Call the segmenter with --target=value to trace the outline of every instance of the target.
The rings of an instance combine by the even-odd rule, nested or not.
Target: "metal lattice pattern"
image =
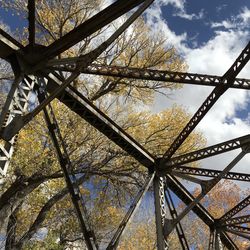
[[[207,86],[216,86],[222,83],[222,78],[218,76],[199,74],[178,72],[166,71],[162,71],[149,69],[145,69],[125,67],[109,65],[90,64],[87,68],[82,69],[81,72],[86,74],[101,75],[115,77],[120,77],[136,79],[156,81],[171,82],[187,84]],[[67,60],[62,59],[60,60],[53,60],[49,61],[47,65],[51,67],[52,70],[57,70],[71,72],[75,70],[77,65],[79,65],[79,60],[76,65],[77,58],[73,59]],[[233,88],[246,89],[250,89],[250,80],[241,78],[236,78],[234,82],[231,87]]]
[[[250,89],[250,80],[236,77],[250,59],[250,43],[244,48],[242,52],[226,73],[222,76],[206,75],[190,73],[176,72],[93,64],[94,60],[104,51],[152,4],[153,0],[132,0],[128,1],[118,0],[83,23],[58,40],[46,47],[38,47],[35,40],[35,0],[28,0],[29,41],[28,50],[4,31],[0,29],[0,57],[10,62],[15,73],[15,78],[0,117],[1,137],[5,142],[0,145],[0,173],[5,176],[14,148],[14,143],[19,131],[43,109],[49,131],[58,155],[58,159],[63,170],[68,188],[78,217],[88,250],[98,248],[94,234],[88,224],[88,219],[83,199],[80,194],[76,178],[72,178],[71,163],[58,126],[50,104],[52,100],[56,98],[119,146],[149,170],[149,176],[142,188],[137,195],[117,231],[109,244],[107,249],[115,249],[118,245],[121,236],[152,182],[154,187],[155,210],[157,237],[157,246],[160,250],[168,248],[168,235],[176,228],[182,249],[190,249],[180,221],[192,210],[210,229],[209,249],[222,249],[222,244],[229,249],[239,249],[226,232],[229,232],[249,240],[250,229],[244,224],[250,222],[250,215],[235,216],[250,204],[249,196],[242,201],[219,219],[215,220],[211,214],[200,204],[201,199],[223,178],[241,181],[250,181],[250,174],[231,172],[232,168],[249,152],[250,139],[248,135],[228,141],[183,155],[172,157],[193,130],[225,91],[230,88]],[[215,86],[214,89],[191,119],[160,160],[156,158],[106,115],[96,107],[82,94],[69,84],[82,73],[124,78],[210,86]],[[76,58],[54,59],[60,54],[124,14],[137,7],[137,9],[106,41],[89,53]],[[242,152],[223,170],[195,168],[182,165],[241,148]],[[197,197],[193,197],[191,193],[177,180],[175,176],[201,184],[202,191]],[[42,84],[38,78],[47,83],[43,94],[38,94],[40,105],[29,111],[31,94],[35,95]],[[187,207],[178,215],[170,192],[175,193],[179,199],[183,201]],[[62,78],[59,71],[66,71],[72,74],[66,79]],[[166,219],[166,206],[170,211],[171,219]],[[205,181],[192,176],[211,177]]]
[[[29,105],[34,86],[34,81],[29,81],[26,79],[21,79],[19,76],[13,84],[8,96],[4,107],[1,113],[0,126],[3,128],[10,124],[14,117],[20,116],[28,112]],[[7,142],[0,144],[0,174],[5,175],[7,172],[8,166],[14,150],[14,145],[17,138],[17,133]]]

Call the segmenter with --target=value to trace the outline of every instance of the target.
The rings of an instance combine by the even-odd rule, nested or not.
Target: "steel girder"
[[[169,248],[169,246],[167,240],[164,236],[164,221],[166,218],[166,212],[165,193],[165,185],[166,179],[162,177],[158,177],[157,174],[154,179],[154,195],[155,215],[156,229],[157,249],[160,250],[164,250]]]
[[[43,53],[37,62],[41,60],[47,61],[48,59],[53,58],[68,49],[92,34],[104,27],[108,24],[137,6],[145,2],[145,0],[134,0],[126,1],[122,0],[118,0],[89,19],[65,35],[61,38],[50,45],[44,49]]]
[[[178,218],[178,215],[175,206],[174,202],[170,193],[170,191],[167,187],[167,185],[165,185],[165,198],[168,208],[168,209],[173,220],[177,218]],[[183,228],[180,221],[179,221],[176,227],[176,231],[182,248],[184,250],[189,250],[189,245],[186,238]]]
[[[167,185],[184,203],[188,206],[193,202],[195,198],[189,192],[184,186],[184,185],[179,182],[174,176],[168,175],[167,174],[166,182],[167,180]],[[212,215],[208,212],[204,206],[199,203],[197,203],[192,209],[193,212],[212,230],[214,230],[216,221],[215,220]],[[231,239],[226,233],[222,231],[220,235],[223,244],[229,249],[238,249],[238,248]]]
[[[90,225],[88,223],[88,219],[83,197],[80,191],[75,174],[74,175],[72,164],[69,157],[66,146],[64,142],[61,134],[60,129],[51,105],[48,105],[44,110],[44,117],[52,140],[56,151],[59,163],[64,174],[66,183],[71,197],[72,202],[74,206],[81,228],[87,248],[91,250],[98,249],[98,245],[94,233],[91,229]],[[39,102],[42,102],[46,97],[45,88],[42,93],[42,91],[39,89],[37,89]],[[40,87],[45,86],[43,79],[40,79]]]
[[[201,168],[197,168],[184,166],[175,166],[168,172],[174,175],[176,174],[189,175],[193,175],[207,177],[217,177],[221,172],[221,170],[217,170]],[[231,180],[242,181],[246,181],[246,182],[250,181],[250,174],[241,173],[235,172],[228,172],[223,178]],[[162,174],[163,170],[160,174]]]
[[[114,142],[145,166],[146,166],[151,172],[157,161],[153,156],[152,156],[142,147],[136,147],[131,142],[128,138],[133,139],[124,132],[121,128],[112,121],[104,114],[99,110],[87,99],[75,89],[70,87],[66,90],[59,97],[58,95],[58,99],[67,106],[96,128]],[[170,188],[178,195],[183,201],[185,198],[185,202],[188,206],[194,199],[187,190],[181,192],[184,188],[175,178],[175,182],[171,182]],[[214,224],[214,219],[208,215],[206,217],[204,214],[205,209],[197,209],[196,204],[193,209],[193,210],[206,224],[210,226]],[[160,188],[157,192],[162,194],[162,198],[159,199],[161,211],[161,217],[165,218],[164,197],[164,189]],[[51,79],[48,82],[47,86],[49,93],[51,88],[54,89],[53,85],[57,83]],[[225,236],[224,244],[230,244]],[[167,179],[173,180],[172,178],[169,174]],[[165,187],[162,182],[160,186]],[[207,218],[210,217],[212,221]],[[110,122],[109,126],[106,125]]]
[[[100,75],[113,77],[126,78],[155,81],[159,81],[175,83],[179,83],[196,85],[209,86],[216,86],[222,83],[222,77],[218,76],[201,74],[189,73],[171,71],[167,71],[150,69],[144,69],[127,67],[108,65],[92,64],[87,67],[82,69],[81,72],[87,74]],[[63,71],[70,72],[74,71],[79,63],[78,58],[72,59],[71,57],[70,60],[65,59],[57,60],[59,59],[52,60],[47,63],[48,68],[52,70],[58,70]],[[250,89],[250,79],[236,78],[231,88],[244,89]]]
[[[17,77],[14,81],[11,88],[1,114],[0,121],[1,127],[2,129],[10,124],[14,117],[20,116],[28,111],[29,101],[33,92],[34,85],[34,81],[29,81],[26,79],[22,79],[21,77]],[[7,141],[0,144],[0,174],[5,175],[7,171],[14,149],[14,145],[16,141],[18,135],[16,134],[11,138]]]
[[[15,116],[9,125],[4,128],[2,132],[1,137],[5,140],[9,140],[16,134],[45,107],[63,91],[72,82],[79,76],[82,67],[86,67],[90,64],[96,59],[132,24],[152,3],[155,0],[145,0],[143,4],[118,28],[113,34],[100,45],[95,49],[88,53],[79,57],[84,60],[84,65],[82,65],[75,71],[63,82],[59,81],[59,87],[54,90],[43,102],[28,114],[17,118]],[[43,62],[41,56],[44,56],[43,48],[41,48],[42,51],[37,50],[40,52],[36,56],[32,56],[32,53],[35,53],[35,50],[30,50],[31,53],[29,59],[33,58],[32,64],[27,68],[28,72],[32,72],[40,70],[41,66],[43,66]],[[36,64],[38,58],[40,63]],[[114,3],[114,4],[119,2],[120,0]],[[60,41],[64,39],[63,36]],[[50,73],[49,75],[54,76]]]
[[[175,157],[171,158],[166,164],[166,168],[173,166],[177,166],[196,161],[204,159],[213,156],[231,151],[240,148],[249,144],[250,142],[250,135],[240,137],[227,141],[199,150],[182,155]]]
[[[250,58],[249,43],[232,66],[222,77],[192,74],[177,72],[164,72],[152,70],[144,71],[140,69],[128,69],[112,66],[102,66],[102,70],[96,68],[91,63],[138,16],[152,1],[133,0],[128,2],[118,0],[60,39],[47,47],[35,48],[35,0],[28,0],[29,37],[29,49],[24,48],[21,44],[0,29],[0,57],[11,62],[12,66],[16,66],[16,61],[21,62],[22,73],[29,76],[32,81],[27,81],[33,86],[25,87],[26,92],[19,90],[24,80],[24,74],[20,79],[16,76],[14,87],[11,92],[2,116],[2,138],[11,140],[23,126],[56,97],[122,148],[152,172],[160,173],[161,169],[177,167],[181,163],[171,164],[171,157],[216,101],[228,88],[249,88],[249,80],[235,78]],[[153,80],[200,84],[217,86],[164,155],[163,159],[157,159],[148,152],[137,142],[93,105],[80,93],[70,86],[70,82],[83,71],[87,73],[132,78],[146,80]],[[154,183],[157,229],[158,245],[159,249],[167,248],[167,244],[163,236],[163,228],[165,213],[164,186],[166,181],[171,190],[188,206],[184,211],[183,215],[192,209],[210,228],[214,228],[217,222],[198,202],[220,179],[230,175],[229,171],[247,152],[242,152],[238,157],[222,171],[216,174],[215,178],[203,186],[203,193],[199,199],[193,197],[171,174],[167,174],[164,178],[155,176]],[[68,79],[64,82],[54,71],[48,72],[51,66],[47,61],[74,45],[115,19],[143,2],[143,5],[134,16],[103,44],[91,53],[78,59],[83,61],[90,56],[90,58],[86,64],[78,63],[76,69]],[[28,112],[29,94],[33,93],[35,82],[32,75],[36,75],[38,69],[40,74],[48,79],[47,87],[50,95],[35,113],[31,113],[20,123],[24,113]],[[230,230],[239,233],[241,227],[229,228],[233,224],[249,222],[249,215],[235,218],[229,218],[226,222],[224,228],[220,233],[220,239],[225,246],[230,249],[238,249],[226,233]],[[222,145],[222,150],[218,148],[216,153],[209,149],[204,153],[205,157],[196,152],[191,161],[222,153],[242,146],[242,140],[239,145],[230,144],[230,150]],[[18,106],[21,111],[11,118],[14,122],[5,123],[10,118],[9,113],[15,109],[10,107]],[[12,144],[6,142],[10,147],[6,148],[1,147],[2,154],[13,150]],[[138,204],[145,190],[135,199]],[[177,217],[176,225],[180,223],[181,217]],[[61,69],[68,67],[66,62]],[[104,67],[110,72],[105,73]],[[17,101],[18,105],[11,105]],[[216,244],[219,245],[219,237]]]
[[[250,240],[250,236],[249,235],[236,230],[231,230],[233,229],[226,228],[226,231],[231,233],[237,236],[240,236],[242,238],[246,238],[244,239]]]
[[[224,226],[239,224],[249,223],[250,221],[250,215],[244,215],[246,216],[242,216],[230,218],[220,223],[223,225],[221,226],[226,225]]]
[[[250,41],[229,69],[222,77],[221,83],[216,87],[214,89],[191,119],[182,131],[177,137],[169,148],[165,153],[162,160],[162,165],[168,160],[169,160],[182,144],[207,113],[212,107],[223,93],[230,87],[232,86],[234,82],[236,77],[242,68],[246,65],[250,58]]]
[[[250,196],[247,197],[234,207],[230,210],[224,215],[218,220],[222,222],[224,221],[231,218],[238,213],[248,206],[250,205]]]
[[[142,165],[146,166],[148,169],[153,170],[155,162],[155,158],[135,140],[106,115],[101,111],[91,102],[78,91],[74,87],[69,86],[69,88],[63,91],[64,92],[56,98],[63,103],[73,111],[106,136],[119,146],[129,154],[139,161]],[[47,91],[51,92],[58,87],[58,83],[52,78],[48,78]]]
[[[11,37],[11,36],[1,29],[0,30],[0,58],[10,61],[10,59],[11,61],[13,54],[14,56],[18,49],[23,48],[24,48],[21,44]]]

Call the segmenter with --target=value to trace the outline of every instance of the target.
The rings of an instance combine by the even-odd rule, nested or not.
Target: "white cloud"
[[[221,5],[216,7],[216,12],[219,13],[227,7],[227,4],[223,4]]]
[[[202,19],[204,16],[204,10],[202,10],[198,13],[187,13],[186,10],[185,6],[186,2],[185,0],[162,0],[158,2],[158,6],[162,6],[171,5],[174,7],[175,7],[175,12],[173,15],[181,18],[186,19],[191,21],[192,20]]]
[[[223,28],[227,29],[235,28],[236,25],[230,21],[228,20],[224,20],[221,22],[212,22],[211,24],[211,28],[218,28],[225,27]]]
[[[183,10],[184,10],[185,2],[187,1],[183,0],[161,0],[159,1],[158,2],[159,6],[162,6],[171,5],[178,9]]]
[[[245,29],[249,29],[250,19],[250,9],[246,8],[248,7],[243,7],[239,14],[235,16],[230,16],[228,19],[220,21],[221,22],[211,22],[211,28],[215,28],[215,29],[219,28],[232,29],[240,30]]]
[[[179,11],[173,14],[175,16],[181,17],[181,18],[189,20],[189,21],[194,20],[198,20],[203,18],[204,16],[204,10],[202,10],[197,14],[194,13],[190,14],[186,13],[186,11],[184,10],[180,10],[182,11]]]
[[[249,32],[245,31],[234,31],[230,30],[228,31],[219,31],[215,32],[215,36],[210,39],[209,41],[198,48],[194,49],[190,49],[185,47],[183,49],[187,63],[189,66],[189,70],[199,73],[216,74],[223,75],[240,53],[242,49],[246,46],[248,38]],[[250,77],[250,75],[247,76]]]
[[[156,2],[153,6],[146,11],[146,14],[147,22],[153,32],[159,32],[163,34],[168,40],[169,44],[174,45],[176,49],[180,51],[185,46],[183,42],[185,42],[187,38],[187,34],[185,33],[180,34],[182,35],[177,35],[175,32],[170,29],[167,22],[163,19],[161,10],[161,6],[160,2]],[[172,1],[165,0],[164,2],[166,5],[166,2],[171,3]],[[181,5],[182,4],[178,4],[178,6]]]
[[[246,7],[245,6],[242,10],[242,11],[239,16],[243,21],[245,24],[249,24],[250,22],[250,9],[249,9]]]

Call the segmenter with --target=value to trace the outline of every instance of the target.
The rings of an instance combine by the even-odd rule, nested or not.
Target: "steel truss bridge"
[[[94,60],[103,52],[155,1],[151,0],[117,0],[107,7],[56,41],[46,47],[36,44],[35,39],[35,0],[28,0],[29,45],[25,47],[4,31],[0,30],[0,57],[11,64],[15,77],[4,106],[2,110],[0,119],[1,131],[1,138],[5,141],[5,145],[0,145],[0,170],[2,175],[6,174],[14,149],[14,143],[20,130],[36,116],[42,110],[57,153],[59,162],[64,174],[68,189],[77,214],[86,245],[88,249],[98,249],[98,245],[93,231],[90,227],[86,215],[86,210],[68,154],[50,103],[56,98],[133,157],[148,170],[148,177],[145,183],[134,199],[132,204],[109,244],[107,249],[116,249],[118,245],[122,234],[148,188],[152,183],[154,191],[157,243],[158,250],[168,249],[167,237],[175,228],[177,233],[182,249],[190,249],[181,223],[183,218],[192,210],[210,229],[209,249],[220,249],[224,246],[229,249],[239,249],[227,232],[250,240],[250,228],[245,226],[250,220],[250,215],[241,216],[237,214],[250,204],[250,196],[248,196],[219,219],[215,219],[200,202],[215,185],[222,179],[226,179],[249,182],[250,175],[231,171],[236,164],[249,152],[250,142],[250,134],[176,157],[173,155],[216,102],[229,88],[250,89],[250,80],[236,77],[250,59],[250,43],[248,43],[236,60],[223,76],[208,75],[114,66],[93,64]],[[144,80],[149,80],[209,86],[214,87],[211,93],[161,158],[158,158],[150,153],[75,88],[71,84],[81,73]],[[132,11],[129,18],[102,44],[87,54],[73,58],[55,59],[58,55],[126,13]],[[237,149],[241,149],[240,153],[221,171],[214,169],[193,168],[184,165],[193,162],[221,154]],[[199,183],[202,191],[197,197],[193,196],[176,177]],[[187,205],[182,212],[178,214],[171,196],[171,191]],[[29,99],[35,91],[40,104],[30,111],[29,106]],[[173,219],[166,219],[166,209],[168,209]],[[68,72],[69,76],[65,79],[60,72]],[[211,177],[205,181],[197,177]]]

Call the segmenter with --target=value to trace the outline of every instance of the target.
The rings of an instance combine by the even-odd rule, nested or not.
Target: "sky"
[[[188,66],[188,72],[210,74],[222,76],[232,64],[247,44],[250,37],[250,0],[240,0],[236,1],[228,0],[214,0],[208,1],[186,0],[161,0],[156,2],[146,13],[146,20],[153,30],[157,30],[166,36],[168,44],[165,46],[173,45],[184,59]],[[203,133],[207,140],[207,144],[211,145],[245,135],[250,133],[250,100],[248,91],[233,89],[229,89],[219,100],[196,128]],[[190,114],[194,114],[213,89],[212,87],[186,85],[181,90],[169,92],[169,97],[159,96],[155,100],[154,111],[158,112],[176,103],[183,106]],[[229,154],[221,155],[202,162],[204,167],[222,169],[229,163],[238,151]],[[242,172],[249,173],[248,168],[250,161],[248,154],[234,169]],[[250,63],[248,63],[238,77],[246,78],[250,79]]]

